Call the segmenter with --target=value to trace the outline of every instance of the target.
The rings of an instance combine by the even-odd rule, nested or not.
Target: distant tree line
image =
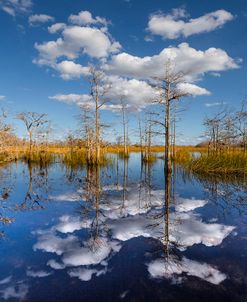
[[[204,121],[204,125],[206,129],[206,135],[208,138],[208,151],[211,152],[218,153],[222,151],[228,151],[233,148],[238,147],[244,148],[243,149],[246,154],[247,148],[247,100],[243,100],[241,104],[241,108],[239,110],[231,111],[224,109],[217,113],[211,117],[206,117]]]

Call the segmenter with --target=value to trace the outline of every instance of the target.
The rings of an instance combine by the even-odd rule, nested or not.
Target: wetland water
[[[230,180],[197,178],[186,174],[182,169],[176,168],[171,178],[164,177],[164,162],[160,159],[152,165],[141,167],[140,154],[131,154],[129,161],[114,158],[112,165],[98,169],[71,168],[58,163],[42,168],[21,163],[14,163],[1,168],[0,173],[1,206],[0,211],[0,301],[115,301],[247,301],[247,211],[246,182],[236,179]],[[169,192],[164,190],[168,183]]]

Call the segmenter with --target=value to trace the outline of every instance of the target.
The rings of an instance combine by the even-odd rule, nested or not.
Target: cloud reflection
[[[32,249],[56,254],[59,259],[50,259],[46,264],[51,268],[55,270],[66,269],[70,277],[76,277],[83,281],[89,281],[94,276],[99,276],[107,272],[108,263],[112,256],[121,249],[122,242],[141,236],[158,240],[164,244],[164,218],[162,214],[164,209],[164,192],[159,190],[155,191],[151,190],[147,194],[138,192],[136,188],[129,187],[127,191],[128,193],[125,199],[117,195],[112,198],[111,202],[105,201],[100,203],[98,211],[100,216],[97,232],[98,236],[94,238],[82,239],[75,233],[81,230],[88,230],[88,235],[93,223],[93,218],[83,218],[79,216],[64,215],[60,217],[58,223],[48,230],[40,230],[36,232],[38,239]],[[234,227],[212,222],[204,222],[199,214],[194,211],[208,204],[206,200],[188,199],[177,197],[174,207],[169,216],[170,222],[169,233],[170,241],[176,243],[176,246],[182,251],[195,244],[202,244],[206,246],[215,246],[220,245],[225,238],[231,233]],[[160,278],[164,277],[170,279],[182,274],[191,275],[212,283],[217,284],[225,280],[226,275],[207,263],[202,263],[182,257],[182,260],[171,261],[167,262],[162,259],[158,259],[154,260],[148,264],[148,271],[153,278]],[[115,190],[115,187],[110,186],[103,189],[105,190]]]
[[[174,278],[177,279],[179,274],[185,273],[190,276],[194,276],[216,285],[219,284],[228,277],[215,268],[208,264],[195,261],[183,257],[181,261],[164,261],[164,259],[158,259],[148,264],[148,270],[152,278],[160,278],[173,279],[174,283]]]

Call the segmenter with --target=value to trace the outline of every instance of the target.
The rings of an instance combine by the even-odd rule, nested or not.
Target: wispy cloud
[[[228,104],[225,102],[215,102],[213,103],[205,103],[205,107],[211,107],[222,106]]]
[[[25,13],[23,14],[30,12],[31,10],[32,4],[33,6],[32,0],[1,0],[0,3],[0,8],[5,12],[10,15],[14,17],[18,14]]]
[[[30,25],[36,25],[42,23],[52,22],[54,21],[54,17],[44,14],[33,14],[35,15],[31,15],[28,20]]]

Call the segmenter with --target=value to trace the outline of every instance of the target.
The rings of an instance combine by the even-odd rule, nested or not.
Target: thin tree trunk
[[[165,173],[165,211],[164,220],[165,225],[164,232],[164,242],[165,254],[168,261],[169,255],[169,215],[170,200],[171,196],[171,170],[166,170]]]
[[[32,131],[29,131],[29,161],[31,159],[32,149],[32,143],[33,145],[32,138]]]
[[[175,115],[174,113],[173,124],[173,157],[175,160],[176,146],[176,120]]]
[[[171,163],[170,144],[170,83],[167,84],[166,98],[165,102],[166,106],[166,110],[165,129],[165,169],[167,173],[170,171],[171,171]]]
[[[99,120],[99,103],[98,90],[96,87],[96,95],[95,110],[95,124],[96,140],[96,164],[98,164],[100,159],[100,137]]]
[[[149,120],[148,133],[148,157],[147,159],[149,160],[151,156],[151,148],[152,138],[151,139],[152,132],[151,134],[152,128],[151,123]]]
[[[122,114],[123,130],[124,146],[124,155],[127,155],[128,151],[127,153],[127,145],[126,130],[126,123],[125,108],[123,104],[122,107]]]
[[[141,154],[141,161],[143,161],[143,141],[142,134],[141,121],[139,116],[139,132],[140,140]]]

